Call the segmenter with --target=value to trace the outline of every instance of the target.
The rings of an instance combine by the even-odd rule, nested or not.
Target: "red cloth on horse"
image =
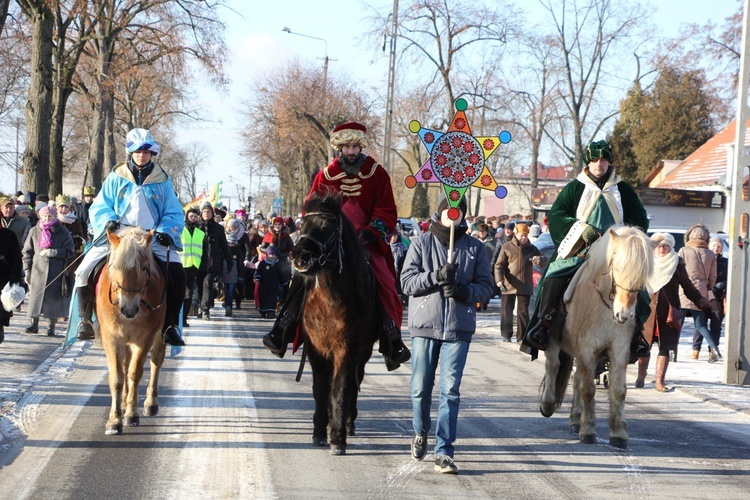
[[[342,210],[358,232],[368,227],[379,236],[375,244],[368,244],[378,294],[387,313],[393,320],[397,328],[401,331],[403,309],[396,285],[396,274],[391,249],[384,236],[370,225],[376,219],[382,222],[389,233],[394,233],[397,219],[397,211],[389,175],[381,165],[377,164],[373,158],[368,156],[356,177],[349,175],[340,167],[336,158],[315,176],[308,198],[314,194],[324,195],[341,192],[343,195]]]

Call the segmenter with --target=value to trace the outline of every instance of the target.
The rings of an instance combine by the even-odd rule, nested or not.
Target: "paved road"
[[[262,348],[260,338],[271,324],[239,310],[232,319],[216,314],[211,322],[193,320],[187,338],[189,346],[178,356],[165,362],[160,400],[163,412],[118,436],[103,435],[109,404],[104,353],[99,345],[79,342],[61,356],[56,353],[27,377],[19,377],[18,402],[4,394],[7,406],[0,428],[6,438],[0,445],[0,497],[5,498],[437,498],[747,498],[750,481],[750,414],[741,407],[726,406],[683,389],[667,395],[651,390],[630,390],[626,410],[631,438],[626,452],[607,446],[606,414],[600,413],[597,445],[582,445],[568,431],[569,400],[550,420],[539,415],[536,400],[544,366],[519,352],[515,344],[500,344],[495,326],[482,326],[472,345],[463,385],[456,460],[462,474],[448,477],[433,472],[432,455],[420,463],[409,456],[411,407],[408,395],[409,368],[388,373],[377,353],[369,363],[361,394],[357,437],[351,439],[347,456],[337,457],[310,445],[312,426],[311,376],[308,369],[300,383],[294,382],[299,356],[279,361]],[[39,342],[47,349],[48,339],[11,335],[11,344],[0,346],[0,356],[12,351],[13,342]],[[483,325],[496,325],[496,311],[481,315]],[[606,411],[606,394],[599,392],[597,410]]]

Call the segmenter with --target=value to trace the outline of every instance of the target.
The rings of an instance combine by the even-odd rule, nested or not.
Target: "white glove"
[[[49,258],[52,257],[52,253],[51,249],[45,249],[47,248],[40,250],[39,253],[40,256]]]

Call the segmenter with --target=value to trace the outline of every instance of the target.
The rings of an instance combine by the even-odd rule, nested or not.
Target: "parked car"
[[[417,237],[423,233],[417,221],[413,218],[403,217],[399,217],[397,221],[397,228],[401,231],[402,235],[410,240]]]

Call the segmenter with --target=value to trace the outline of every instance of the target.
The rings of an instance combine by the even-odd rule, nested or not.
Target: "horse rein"
[[[314,215],[330,219],[338,219],[338,224],[337,228],[323,244],[313,236],[306,234],[301,234],[299,240],[307,239],[316,245],[320,253],[317,259],[313,263],[317,263],[322,269],[328,263],[330,258],[334,256],[334,252],[338,252],[339,274],[343,274],[343,257],[344,253],[342,241],[341,242],[343,227],[342,215],[337,216],[323,212],[310,212],[305,214],[304,218]],[[337,242],[336,248],[329,248],[333,242]],[[312,264],[308,268],[300,272],[307,272],[312,268]]]

